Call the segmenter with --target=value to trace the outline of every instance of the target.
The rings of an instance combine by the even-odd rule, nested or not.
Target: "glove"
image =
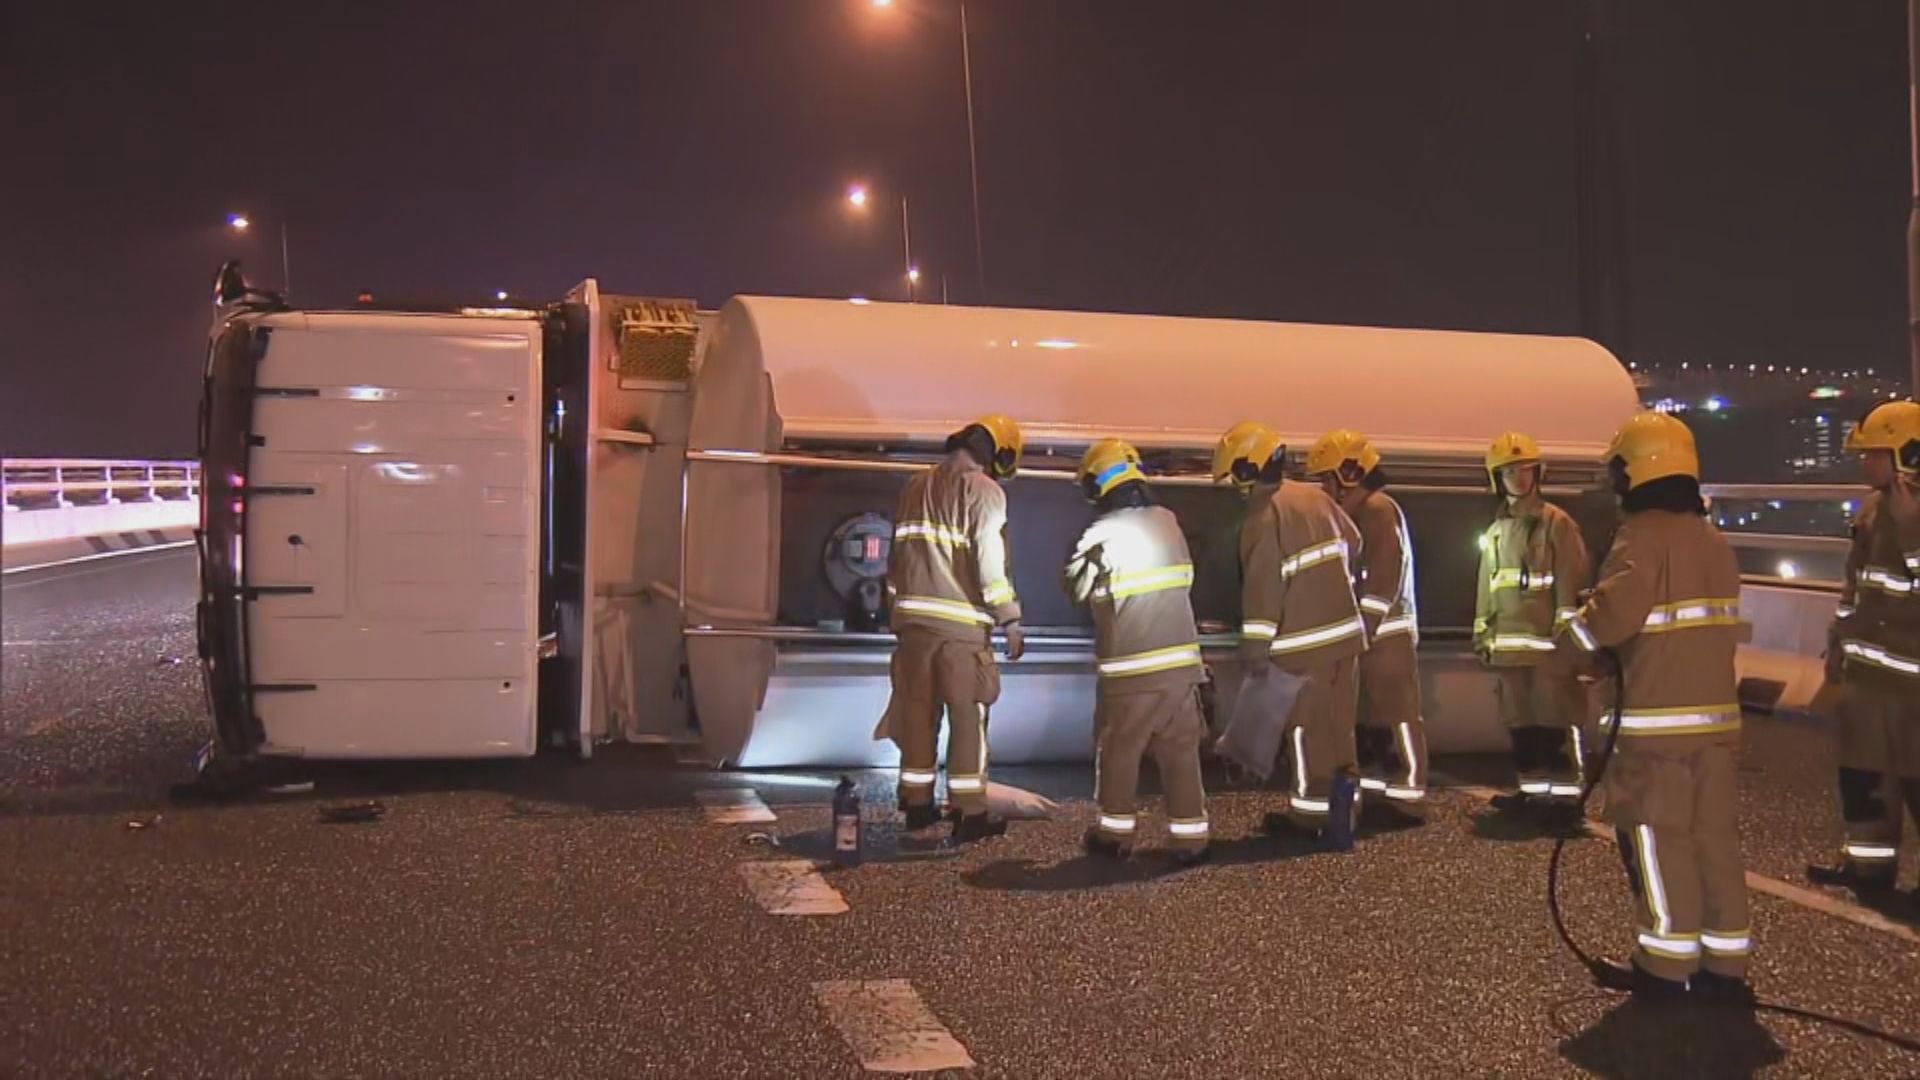
[[[1004,625],[1003,630],[1005,637],[1005,656],[1010,661],[1018,661],[1024,655],[1025,649],[1024,634],[1019,621],[1015,620]]]

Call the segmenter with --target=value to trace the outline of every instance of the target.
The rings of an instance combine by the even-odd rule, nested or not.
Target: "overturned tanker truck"
[[[871,737],[888,695],[885,572],[896,494],[907,475],[939,457],[945,436],[982,412],[1011,414],[1026,432],[1026,458],[1008,487],[1012,576],[1026,611],[1029,653],[1004,673],[992,720],[996,762],[1088,760],[1094,687],[1090,624],[1059,589],[1059,569],[1091,512],[1070,480],[1080,451],[1106,435],[1134,442],[1195,552],[1194,602],[1223,717],[1237,684],[1239,495],[1210,485],[1207,458],[1221,431],[1243,418],[1264,421],[1301,449],[1328,427],[1358,428],[1381,448],[1415,540],[1425,710],[1437,752],[1504,749],[1490,683],[1468,652],[1479,533],[1493,511],[1480,456],[1495,433],[1520,427],[1538,438],[1548,465],[1548,490],[1600,545],[1612,523],[1598,459],[1615,427],[1637,407],[1631,378],[1604,348],[1582,339],[741,296],[708,313],[686,302],[609,294],[589,279],[556,304],[300,311],[232,280],[224,291],[208,354],[200,430],[203,478],[198,635],[221,761],[517,757],[548,749],[588,756],[607,742],[679,743],[711,763],[742,767],[896,765],[896,747]]]

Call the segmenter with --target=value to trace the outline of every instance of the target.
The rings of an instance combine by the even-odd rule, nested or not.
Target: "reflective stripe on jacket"
[[[888,561],[888,584],[893,595],[891,625],[896,631],[908,625],[953,637],[984,640],[992,627],[1018,619],[1021,613],[1008,572],[1005,493],[966,453],[956,451],[935,467],[910,477],[899,499]]]
[[[1567,513],[1534,494],[1516,503],[1503,503],[1495,519],[1482,536],[1473,637],[1476,649],[1495,666],[1531,666],[1539,663],[1553,651],[1553,637],[1575,611],[1577,593],[1589,584],[1590,560],[1577,524]]]
[[[1367,626],[1369,641],[1405,633],[1418,643],[1417,607],[1411,538],[1403,510],[1396,501],[1381,491],[1369,492],[1351,517],[1362,539],[1359,609]]]
[[[1892,693],[1920,694],[1920,570],[1911,565],[1920,558],[1920,521],[1900,523],[1888,500],[1878,491],[1868,497],[1855,520],[1846,583],[1829,645],[1838,647],[1847,677]]]
[[[1719,531],[1700,515],[1659,510],[1629,513],[1618,530],[1590,600],[1568,620],[1563,641],[1589,654],[1604,648],[1616,649],[1622,666],[1624,707],[1618,720],[1621,736],[1732,735],[1740,727],[1734,665],[1735,650],[1746,632],[1738,617],[1740,575],[1733,551]]]
[[[1189,594],[1193,579],[1192,559],[1175,515],[1162,506],[1146,506],[1112,511],[1099,516],[1081,535],[1063,573],[1063,589],[1076,604],[1090,607],[1094,618],[1096,666],[1103,692],[1161,689],[1173,684],[1188,685],[1203,681],[1204,675]]]
[[[1302,668],[1357,655],[1365,649],[1365,629],[1352,588],[1350,560],[1361,539],[1355,525],[1317,485],[1286,481],[1275,488],[1257,490],[1241,532],[1243,638],[1269,641],[1270,656],[1287,668]]]

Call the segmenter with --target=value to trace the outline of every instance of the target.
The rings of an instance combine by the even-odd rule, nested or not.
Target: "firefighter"
[[[1883,403],[1872,410],[1847,437],[1846,449],[1861,454],[1865,478],[1873,489],[1855,518],[1845,589],[1829,635],[1828,673],[1837,739],[1838,783],[1845,834],[1840,868],[1810,867],[1808,876],[1819,883],[1848,885],[1866,894],[1890,895],[1895,886],[1904,813],[1910,810],[1920,819],[1920,500],[1920,406],[1909,400]]]
[[[1600,671],[1619,664],[1606,723],[1617,726],[1617,752],[1605,775],[1607,813],[1615,826],[1635,902],[1635,947],[1628,968],[1606,967],[1600,981],[1644,999],[1670,999],[1687,994],[1749,1006],[1753,998],[1745,980],[1751,939],[1737,820],[1736,762],[1741,722],[1734,668],[1735,650],[1743,634],[1738,612],[1740,576],[1734,553],[1724,537],[1706,520],[1694,439],[1683,423],[1665,414],[1643,411],[1622,425],[1607,451],[1608,468],[1624,515],[1594,589],[1558,638],[1563,657],[1596,661]]]
[[[1322,436],[1307,452],[1305,470],[1352,520],[1361,537],[1359,606],[1369,645],[1358,661],[1359,711],[1356,745],[1362,789],[1384,796],[1377,820],[1384,825],[1419,824],[1422,820],[1413,809],[1425,799],[1427,748],[1422,718],[1416,653],[1418,636],[1412,545],[1404,512],[1383,490],[1387,482],[1379,466],[1380,456],[1363,435],[1343,428]]]
[[[899,640],[890,668],[892,695],[886,724],[901,750],[898,796],[909,830],[927,829],[941,818],[934,802],[937,745],[943,709],[948,723],[947,792],[954,811],[954,839],[968,841],[1005,833],[1006,821],[988,815],[986,796],[988,710],[1000,693],[999,675],[990,646],[993,627],[1004,629],[1007,659],[1018,660],[1024,652],[1020,607],[1009,575],[1006,538],[1007,502],[998,483],[1014,476],[1022,447],[1020,428],[1005,416],[988,414],[947,438],[945,460],[908,480],[898,503],[888,569],[892,627]]]
[[[1484,457],[1489,481],[1499,502],[1494,521],[1481,537],[1473,641],[1476,654],[1493,671],[1499,712],[1509,731],[1518,790],[1492,799],[1496,810],[1526,815],[1558,829],[1577,826],[1586,759],[1583,725],[1588,708],[1585,688],[1564,665],[1550,663],[1554,637],[1577,608],[1577,596],[1588,584],[1591,562],[1578,526],[1568,514],[1542,499],[1543,463],[1536,442],[1524,433],[1510,432],[1495,438]]]
[[[1212,472],[1216,483],[1232,482],[1249,496],[1250,507],[1239,538],[1242,581],[1242,659],[1251,665],[1265,660],[1306,681],[1286,720],[1284,736],[1290,782],[1287,809],[1265,816],[1269,832],[1319,834],[1327,828],[1335,774],[1353,772],[1355,760],[1356,663],[1366,646],[1366,631],[1352,589],[1348,563],[1361,538],[1343,511],[1316,485],[1282,481],[1285,449],[1276,433],[1247,421],[1227,431],[1215,449]]]
[[[1079,464],[1076,480],[1100,515],[1083,531],[1064,570],[1063,588],[1076,605],[1091,607],[1094,621],[1097,689],[1094,727],[1097,825],[1086,834],[1085,845],[1092,854],[1123,858],[1132,853],[1137,832],[1136,787],[1142,755],[1151,754],[1164,787],[1171,847],[1176,861],[1190,866],[1207,858],[1209,831],[1199,754],[1206,728],[1198,694],[1205,677],[1189,595],[1195,570],[1175,514],[1156,503],[1148,489],[1136,449],[1121,440],[1106,439],[1091,445]]]

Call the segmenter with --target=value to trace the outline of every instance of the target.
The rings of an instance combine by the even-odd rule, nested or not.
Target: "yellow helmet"
[[[1485,455],[1485,466],[1491,482],[1495,482],[1496,474],[1508,465],[1519,464],[1541,464],[1541,454],[1537,443],[1528,435],[1514,430],[1498,436],[1490,445]]]
[[[1330,473],[1338,475],[1343,484],[1356,484],[1379,465],[1380,456],[1364,435],[1350,429],[1337,429],[1324,435],[1314,443],[1306,455],[1305,471],[1308,476],[1317,476]],[[1357,473],[1345,468],[1350,463],[1358,469]]]
[[[1103,496],[1120,485],[1132,481],[1144,481],[1140,455],[1134,447],[1122,440],[1109,437],[1092,444],[1082,457],[1076,473],[1076,482],[1086,490],[1091,482],[1090,493],[1092,497]]]
[[[1257,474],[1275,454],[1284,450],[1283,441],[1279,435],[1256,421],[1241,421],[1225,432],[1215,447],[1212,464],[1212,476],[1216,485],[1231,481],[1242,490],[1252,487],[1251,479],[1236,475],[1235,466],[1244,463],[1250,466],[1252,474]]]
[[[1700,473],[1699,459],[1692,433],[1684,423],[1667,414],[1644,410],[1629,418],[1618,430],[1606,452],[1606,461],[1622,460],[1625,468],[1628,489],[1632,490],[1652,481],[1673,476],[1685,476],[1698,480]]]
[[[977,426],[985,430],[991,438],[994,448],[989,470],[992,475],[1000,479],[1008,479],[1015,475],[1023,447],[1023,438],[1020,428],[1012,419],[1002,414],[989,414],[975,419],[970,426]]]
[[[1903,473],[1920,472],[1920,405],[1910,399],[1884,402],[1871,410],[1850,432],[1845,443],[1846,451],[1858,453],[1881,448],[1892,452],[1897,470]]]

